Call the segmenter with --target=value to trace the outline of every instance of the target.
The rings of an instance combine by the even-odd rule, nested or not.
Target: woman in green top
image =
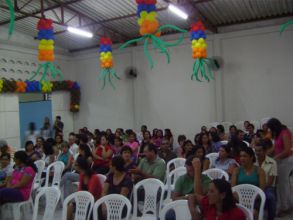
[[[245,147],[240,150],[240,162],[241,166],[239,168],[235,168],[233,172],[231,181],[231,185],[234,186],[241,184],[249,184],[254,185],[264,190],[266,183],[265,177],[265,173],[263,169],[259,167],[254,165],[255,161],[256,161],[255,154],[252,148],[248,147]]]

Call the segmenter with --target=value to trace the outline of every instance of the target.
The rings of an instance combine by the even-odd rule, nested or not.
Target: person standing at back
[[[61,116],[56,116],[56,118],[53,128],[55,132],[55,136],[58,134],[63,133],[64,124],[61,120]]]

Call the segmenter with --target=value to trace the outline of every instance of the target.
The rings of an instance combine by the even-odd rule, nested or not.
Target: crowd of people
[[[41,135],[32,140],[26,142],[24,151],[18,151],[14,153],[13,148],[4,140],[0,140],[0,166],[0,205],[9,202],[16,202],[28,199],[32,182],[37,170],[33,162],[37,160],[44,160],[47,166],[56,161],[62,161],[65,167],[61,182],[64,198],[74,192],[72,183],[79,181],[78,190],[85,190],[90,192],[96,200],[106,195],[115,193],[123,195],[129,199],[134,184],[146,178],[155,178],[164,182],[166,177],[166,163],[175,158],[185,158],[186,174],[177,179],[171,196],[172,200],[187,199],[193,220],[202,218],[209,219],[245,219],[244,213],[236,206],[237,197],[232,194],[231,187],[241,184],[249,184],[259,187],[266,195],[267,220],[272,220],[277,216],[283,216],[293,211],[293,199],[289,181],[293,173],[292,135],[289,129],[276,118],[269,119],[260,129],[255,131],[254,125],[248,121],[244,122],[244,130],[240,130],[234,125],[230,126],[229,131],[225,131],[224,126],[220,124],[215,127],[208,128],[202,125],[201,131],[194,136],[194,140],[187,139],[185,135],[179,135],[176,141],[170,129],[153,129],[151,133],[145,125],[141,126],[141,131],[137,133],[130,129],[117,128],[114,133],[109,129],[102,131],[98,129],[91,132],[85,127],[80,129],[78,133],[70,133],[68,137],[63,137],[63,124],[59,116],[54,125],[54,132],[50,132],[50,123],[45,121],[43,133],[45,137]],[[227,172],[230,178],[229,182],[221,179],[213,180],[201,173],[211,167],[207,154],[216,152],[220,153],[213,166]],[[101,185],[96,174],[102,174],[107,176],[105,184]],[[69,209],[69,216],[72,216],[74,206]],[[256,216],[259,208],[256,203],[255,210]],[[201,213],[196,209],[196,205],[200,206]],[[13,157],[14,165],[10,162]],[[171,214],[169,219],[174,219]],[[101,215],[106,215],[103,211]]]

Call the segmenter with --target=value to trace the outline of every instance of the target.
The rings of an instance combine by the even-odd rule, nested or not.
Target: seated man
[[[276,212],[276,188],[277,168],[277,164],[275,160],[267,155],[268,150],[269,148],[272,144],[270,140],[266,141],[261,140],[255,144],[256,161],[255,165],[259,166],[260,167],[265,171],[266,181],[266,186],[264,190],[266,197],[266,208],[268,212],[268,220],[272,220],[275,218]]]
[[[183,175],[178,178],[175,183],[175,188],[171,196],[172,200],[175,201],[173,200],[187,199],[189,194],[193,194],[196,183],[194,180],[195,176],[195,173],[194,168],[192,162],[195,157],[193,156],[189,156],[185,163],[186,170],[187,172]],[[202,188],[202,191],[204,195],[207,193],[208,188],[211,181],[209,177],[205,175],[201,174],[200,177],[201,184]]]
[[[171,160],[177,157],[177,156],[171,149],[171,147],[169,139],[165,138],[164,137],[161,143],[159,153],[159,157],[163,159],[164,160],[166,164]]]
[[[152,144],[149,144],[145,145],[144,150],[145,158],[142,159],[139,164],[137,168],[129,170],[131,174],[134,174],[134,178],[135,182],[138,182],[143,179],[150,178],[156,178],[162,181],[164,181],[165,174],[166,170],[166,164],[163,159],[159,158],[157,154],[157,147]]]

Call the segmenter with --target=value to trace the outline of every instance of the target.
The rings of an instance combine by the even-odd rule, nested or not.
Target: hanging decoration
[[[68,80],[64,81],[49,81],[45,80],[41,81],[25,81],[10,79],[3,78],[1,79],[0,80],[0,94],[3,93],[40,93],[38,92],[45,93],[50,93],[56,91],[69,91],[70,93],[70,111],[73,112],[78,112],[80,108],[80,99],[81,95],[79,83]]]
[[[9,27],[9,32],[8,30],[9,39],[12,35],[14,30],[15,14],[14,10],[14,6],[11,0],[6,0],[6,3],[8,6],[10,16]]]
[[[289,25],[293,25],[293,20],[291,20],[286,23],[282,25],[281,24],[280,30],[280,34],[281,34],[286,30]]]
[[[113,83],[112,82],[112,77],[117,79],[120,80],[120,79],[117,75],[115,69],[113,69],[114,63],[113,65],[112,46],[112,42],[110,38],[102,37],[100,41],[100,51],[99,49],[100,57],[100,65],[101,67],[100,80],[103,80],[103,85],[102,90],[105,87],[107,79],[111,86],[115,89],[115,87]]]
[[[42,76],[40,81],[46,80],[46,77],[50,71],[53,80],[54,79],[58,76],[61,81],[63,77],[60,70],[55,67],[53,63],[55,59],[54,50],[54,37],[53,22],[51,19],[41,18],[38,23],[37,25],[38,33],[37,39],[39,40],[39,44],[38,46],[39,52],[38,57],[39,61],[43,62],[45,63],[40,64],[34,76],[29,79],[32,80],[39,75],[42,70]]]
[[[193,67],[193,73],[191,77],[192,80],[196,79],[196,80],[201,82],[203,78],[204,79],[209,82],[211,80],[209,79],[214,79],[214,78],[211,71],[211,65],[213,65],[213,63],[212,59],[207,58],[207,54],[206,49],[207,45],[205,39],[206,39],[205,28],[202,22],[198,20],[198,22],[192,25],[190,32],[190,38],[192,42],[192,48],[193,54],[192,56],[195,60]]]
[[[127,42],[120,46],[121,50],[122,49],[133,43],[144,42],[144,52],[149,62],[151,69],[155,66],[152,58],[148,50],[148,45],[151,44],[161,53],[165,55],[168,63],[170,63],[170,55],[167,47],[177,46],[182,42],[184,38],[183,33],[188,32],[184,30],[172,25],[164,25],[160,27],[159,22],[157,18],[156,0],[136,0],[137,6],[137,10],[138,24],[140,27],[139,34],[140,32],[141,37],[131,40]],[[178,40],[172,43],[166,42],[161,39],[160,40],[161,32],[166,29],[170,29],[177,32],[181,33],[181,34]]]

